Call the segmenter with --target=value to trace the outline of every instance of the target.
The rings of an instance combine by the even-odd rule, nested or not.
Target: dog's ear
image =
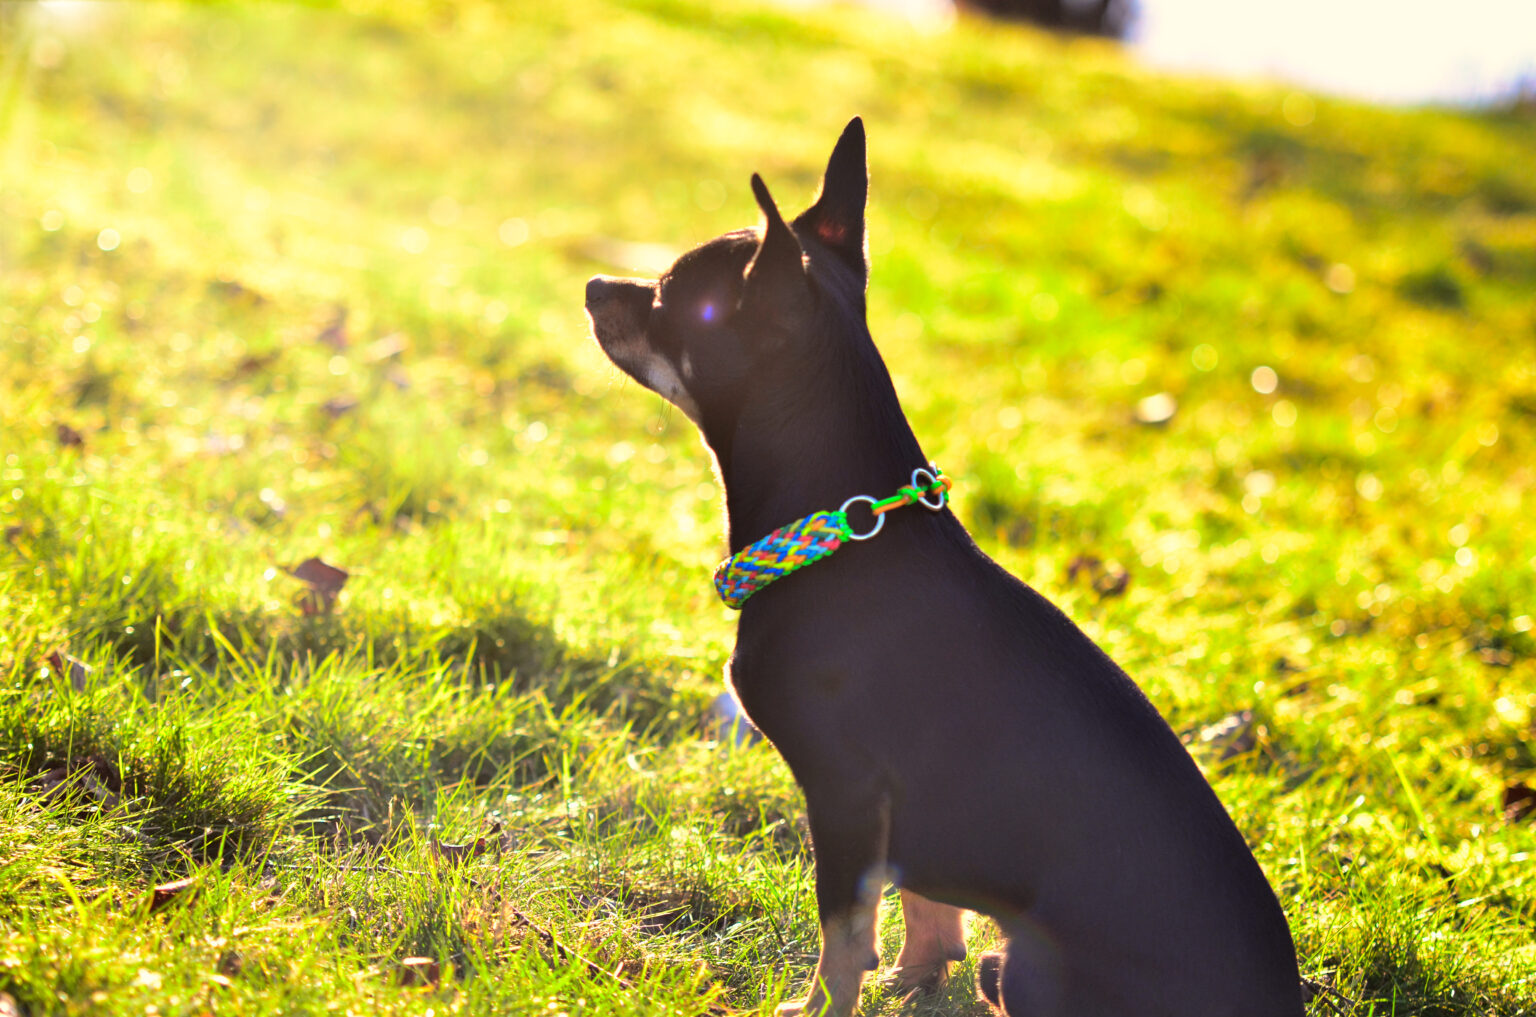
[[[817,199],[811,207],[795,219],[795,228],[803,235],[811,235],[835,253],[867,281],[868,263],[865,241],[865,214],[868,190],[868,176],[865,133],[861,118],[855,117],[847,126],[835,146],[830,158]]]
[[[762,240],[745,272],[740,308],[753,319],[769,324],[779,331],[796,331],[809,309],[809,286],[805,273],[800,244],[782,216],[761,177],[754,173],[751,183],[755,198],[766,219]]]

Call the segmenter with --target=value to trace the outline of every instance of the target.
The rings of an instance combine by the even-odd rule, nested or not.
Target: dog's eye
[[[700,306],[699,315],[702,321],[706,323],[712,323],[715,319],[717,315],[717,306],[712,302],[707,301]]]

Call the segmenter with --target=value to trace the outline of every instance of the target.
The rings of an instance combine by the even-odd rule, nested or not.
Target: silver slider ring
[[[934,473],[924,468],[917,468],[912,471],[911,478],[912,486],[924,492],[917,500],[920,504],[932,511],[940,511],[945,505],[945,493],[942,488],[931,491],[927,489],[935,486],[939,483],[938,478]],[[930,496],[936,500],[930,501]]]
[[[861,541],[870,539],[880,532],[885,522],[885,514],[874,514],[875,524],[869,531],[861,534],[853,533],[851,524],[848,525],[848,539],[855,541]],[[871,496],[863,495],[855,495],[844,502],[838,511],[844,515],[845,524],[847,520],[847,509],[856,502],[866,502],[873,508],[877,500]]]

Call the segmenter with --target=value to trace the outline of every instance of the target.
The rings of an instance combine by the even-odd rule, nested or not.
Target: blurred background
[[[444,961],[441,1011],[508,1012],[533,997],[601,999],[601,1013],[771,1008],[809,973],[817,938],[797,790],[768,747],[724,751],[712,711],[735,626],[708,583],[722,550],[719,489],[689,421],[615,371],[590,339],[581,294],[592,273],[656,273],[697,242],[757,220],[747,180],[760,171],[787,212],[811,200],[833,140],[856,113],[870,136],[870,326],[925,450],[956,482],[954,509],[988,553],[1058,603],[1135,677],[1209,772],[1288,909],[1308,975],[1327,987],[1313,1014],[1530,1015],[1536,975],[1536,527],[1536,132],[1529,0],[1290,2],[781,3],[716,0],[318,0],[312,3],[0,3],[0,825],[0,904],[0,990],[47,1014],[65,992],[126,1015],[217,992],[254,1012],[423,1011],[394,968],[425,953]],[[210,928],[299,929],[241,939],[249,977],[199,936],[145,937],[143,891],[190,874],[217,884],[187,912]],[[960,981],[925,1013],[977,1013],[973,991]],[[437,867],[436,831],[472,846],[461,869]],[[551,942],[604,960],[592,978]],[[90,892],[66,897],[55,874],[66,868]],[[241,870],[247,848],[281,866]]]
[[[1455,6],[1418,0],[1298,0],[1286,3],[1236,3],[1225,0],[865,0],[917,23],[944,24],[960,8],[1055,30],[1124,40],[1137,58],[1168,69],[1281,80],[1335,94],[1393,104],[1435,102],[1472,105],[1531,98],[1536,92],[1536,9],[1522,0],[1472,0]],[[824,0],[782,0],[790,6],[810,5]]]

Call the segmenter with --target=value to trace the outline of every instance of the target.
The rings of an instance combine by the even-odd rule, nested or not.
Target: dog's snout
[[[611,294],[612,286],[612,280],[605,276],[595,276],[586,284],[585,295],[585,304],[589,308],[605,303]]]
[[[649,307],[654,297],[656,284],[653,280],[626,278],[598,275],[588,281],[585,293],[586,305],[589,310],[608,304],[619,304],[637,309]]]

